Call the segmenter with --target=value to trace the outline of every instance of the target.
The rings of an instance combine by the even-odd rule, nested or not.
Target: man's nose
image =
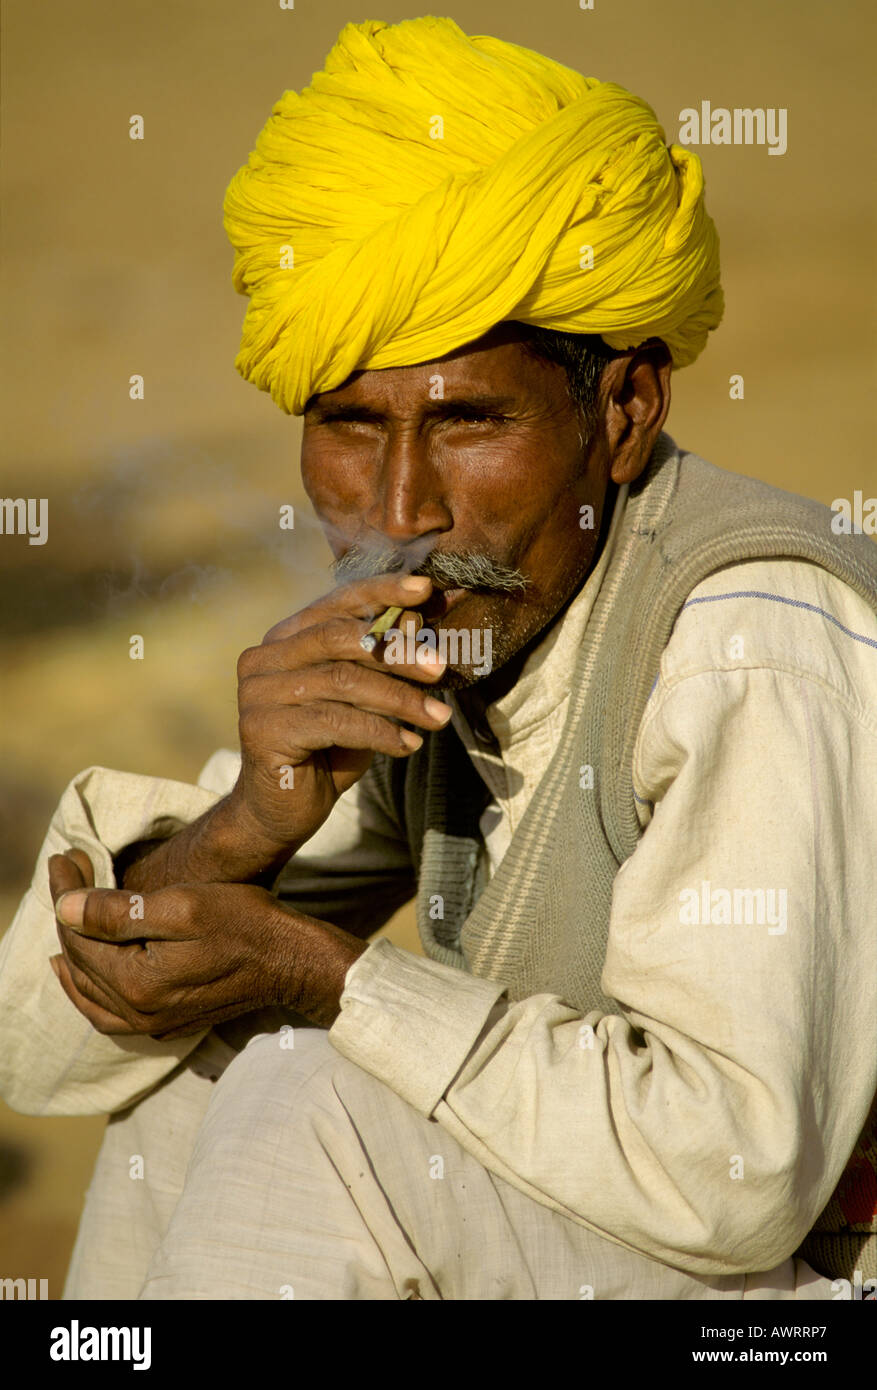
[[[382,451],[381,465],[375,476],[375,491],[372,504],[366,511],[364,519],[367,526],[392,541],[402,543],[434,530],[444,531],[452,529],[453,519],[446,493],[446,483],[429,452],[427,440],[414,429],[388,431]]]

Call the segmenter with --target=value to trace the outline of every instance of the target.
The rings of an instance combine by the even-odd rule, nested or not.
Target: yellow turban
[[[323,69],[301,93],[286,91],[226,192],[224,226],[235,251],[233,284],[250,298],[236,367],[288,413],[301,414],[312,394],[336,388],[355,370],[411,365],[443,356],[509,318],[560,331],[601,335],[612,348],[628,348],[656,335],[666,342],[677,367],[693,362],[722,316],[718,237],[704,205],[702,168],[697,155],[677,145],[669,147],[651,107],[619,86],[587,78],[531,50],[487,36],[467,37],[453,20],[429,16],[392,25],[374,21],[345,25]]]

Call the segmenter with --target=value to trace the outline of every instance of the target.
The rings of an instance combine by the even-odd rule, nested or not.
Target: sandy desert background
[[[220,223],[223,192],[283,90],[305,85],[347,20],[410,18],[423,11],[411,4],[302,0],[286,11],[274,0],[81,0],[77,5],[7,0],[3,10],[3,495],[49,499],[49,543],[30,547],[23,536],[0,537],[3,653],[0,740],[0,931],[8,924],[27,885],[52,810],[71,775],[92,763],[192,781],[214,748],[235,745],[235,660],[273,624],[328,586],[328,547],[303,518],[308,508],[298,478],[299,425],[236,375],[233,365],[245,303],[230,287],[231,255]],[[727,317],[700,361],[677,376],[669,428],[678,441],[720,465],[820,499],[875,493],[875,251],[873,9],[850,0],[598,0],[586,11],[574,0],[460,0],[439,8],[471,33],[493,33],[630,88],[651,102],[672,142],[686,106],[787,108],[788,152],[777,158],[759,146],[702,148],[709,206],[722,238]],[[98,1117],[44,1120],[0,1108],[0,1276],[48,1278],[50,1297],[58,1298],[104,1120]],[[396,941],[412,944],[410,913],[389,927]],[[296,506],[296,531],[278,530],[278,507]],[[134,113],[144,116],[145,140],[130,141],[127,122]],[[128,377],[145,376],[145,400],[129,400]],[[129,660],[129,636],[144,636],[146,660]],[[744,400],[729,399],[730,375],[744,376]]]

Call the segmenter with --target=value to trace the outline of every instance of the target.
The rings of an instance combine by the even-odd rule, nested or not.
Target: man
[[[707,466],[664,435],[672,369],[694,359],[721,315],[717,249],[696,157],[665,142],[645,103],[529,52],[432,19],[347,26],[311,88],[282,98],[225,204],[238,288],[251,295],[238,368],[304,422],[302,478],[335,553],[339,586],[271,631],[239,661],[240,756],[217,754],[193,788],[89,768],[61,799],[28,896],[2,946],[4,1095],[32,1113],[111,1112],[68,1283],[68,1296],[170,1298],[830,1298],[831,1275],[863,1269],[870,1212],[849,1208],[845,1169],[861,1187],[873,1095],[877,944],[868,892],[877,823],[877,556],[865,537],[835,537],[827,509]],[[366,939],[413,895],[425,957]],[[395,608],[400,637],[363,648],[374,617]]]

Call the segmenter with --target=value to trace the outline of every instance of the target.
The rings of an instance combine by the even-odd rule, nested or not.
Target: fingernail
[[[431,718],[442,721],[444,724],[451,716],[452,712],[450,707],[443,702],[432,697],[427,697],[424,702],[424,709],[427,715]]]
[[[400,587],[411,592],[422,592],[432,582],[425,576],[412,576],[407,576],[400,580]]]
[[[417,749],[422,745],[423,741],[422,737],[408,730],[403,730],[401,733],[401,738],[404,744],[413,750]]]
[[[432,668],[437,671],[444,670],[446,663],[439,658],[433,649],[428,646],[422,646],[415,655],[415,660],[417,664]]]
[[[57,978],[60,978],[59,958],[53,955],[49,960],[50,965]]]
[[[65,925],[76,927],[81,926],[83,922],[85,902],[89,893],[85,890],[72,890],[63,894],[58,898],[55,908],[57,918]]]

